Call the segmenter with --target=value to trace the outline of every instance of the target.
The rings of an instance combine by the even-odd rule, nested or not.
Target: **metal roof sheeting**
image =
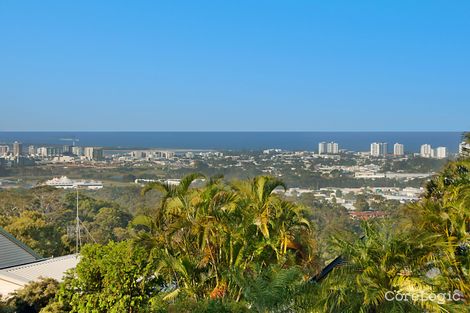
[[[8,268],[4,269],[0,269],[0,295],[6,296],[16,290],[21,288],[28,283],[32,281],[35,281],[42,277],[45,278],[52,278],[61,281],[66,271],[76,266],[79,260],[77,255],[74,254],[60,257],[47,259],[28,264]]]
[[[78,262],[78,257],[74,254],[60,257],[52,258],[24,265],[8,268],[1,271],[13,274],[31,281],[37,280],[40,277],[46,277],[55,279],[61,281],[65,272],[66,271],[71,268],[74,268]]]
[[[40,259],[41,257],[31,249],[15,238],[5,230],[0,227],[0,269],[18,265],[33,262]]]

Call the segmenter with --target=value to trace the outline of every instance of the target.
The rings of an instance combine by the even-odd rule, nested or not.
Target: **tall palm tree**
[[[321,284],[319,307],[323,312],[421,312],[425,310],[432,312],[445,312],[444,306],[436,302],[426,300],[422,301],[418,300],[421,294],[427,295],[436,291],[431,283],[427,280],[423,266],[432,260],[432,251],[440,247],[436,237],[423,234],[396,231],[388,224],[380,222],[375,224],[367,223],[363,224],[364,237],[361,239],[349,240],[342,238],[336,238],[335,243],[341,250],[346,263],[334,269]],[[409,295],[409,301],[399,301],[392,296],[397,293]]]
[[[467,144],[465,145],[463,145],[462,148],[461,155],[466,158],[469,158],[470,156],[470,132],[465,132],[462,136],[462,141]]]
[[[439,240],[446,244],[443,248],[434,252],[435,256],[440,261],[435,264],[440,270],[441,285],[445,285],[452,290],[457,289],[465,293],[470,293],[470,173],[470,159],[449,163],[438,176],[434,177],[428,184],[425,197],[420,201],[404,208],[404,215],[408,217],[405,221],[404,227],[413,231],[426,231],[439,236]]]
[[[154,216],[143,215],[139,215],[134,218],[131,224],[135,229],[140,230],[144,228],[148,231],[141,231],[138,236],[142,242],[146,242],[150,244],[156,245],[158,241],[163,241],[167,244],[171,243],[170,237],[174,235],[184,226],[182,222],[186,220],[180,217],[184,215],[189,216],[193,214],[191,204],[190,206],[191,194],[190,186],[196,179],[205,178],[205,176],[199,173],[194,173],[183,177],[178,185],[168,184],[170,183],[154,182],[150,183],[143,187],[141,193],[144,194],[152,190],[160,191],[163,194],[161,202],[156,208],[154,212]]]
[[[465,132],[463,135],[464,141],[468,144],[470,144],[470,132]]]
[[[249,210],[254,214],[253,221],[265,238],[269,238],[269,217],[272,212],[274,203],[278,198],[273,195],[273,191],[277,188],[282,188],[286,191],[286,185],[281,180],[268,176],[259,176],[252,179],[251,183],[245,182],[240,182],[234,185],[235,189],[239,191],[243,195],[245,203],[249,206]]]
[[[301,207],[283,200],[272,192],[279,187],[285,188],[284,183],[272,177],[263,176],[234,184],[227,184],[219,177],[210,178],[205,186],[200,188],[188,188],[195,179],[202,177],[199,173],[184,178],[179,186],[171,186],[159,183],[150,184],[143,189],[143,193],[156,189],[163,192],[163,197],[154,216],[136,217],[133,224],[149,231],[138,233],[138,239],[154,239],[153,244],[162,260],[160,273],[164,273],[174,287],[169,293],[168,298],[184,295],[197,299],[208,297],[225,297],[238,301],[244,297],[244,285],[240,284],[240,275],[252,275],[271,265],[288,266],[298,264],[308,264],[314,254],[313,236],[305,212]]]

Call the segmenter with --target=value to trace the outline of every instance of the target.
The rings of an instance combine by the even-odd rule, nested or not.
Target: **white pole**
[[[80,238],[80,229],[79,210],[79,193],[78,186],[76,186],[76,192],[77,190],[76,197],[76,254],[80,253],[79,252]]]

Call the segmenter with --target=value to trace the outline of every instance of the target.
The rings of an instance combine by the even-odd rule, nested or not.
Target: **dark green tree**
[[[361,194],[356,196],[356,200],[354,204],[354,207],[359,211],[365,211],[369,210],[369,203],[365,195],[364,195]]]
[[[129,241],[125,241],[118,243],[110,243],[106,245],[85,245],[81,252],[81,259],[75,270],[67,276],[58,293],[55,302],[48,308],[52,313],[55,309],[71,312],[147,312],[149,301],[159,290],[163,285],[158,281],[157,276],[158,267],[149,251],[142,247],[136,246]]]
[[[43,279],[29,283],[21,289],[14,292],[5,303],[6,307],[12,312],[21,313],[38,313],[52,301],[58,291],[59,284],[56,280],[49,278],[43,278]]]

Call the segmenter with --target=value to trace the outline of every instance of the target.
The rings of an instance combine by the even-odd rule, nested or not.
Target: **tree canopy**
[[[17,305],[26,303],[34,312],[101,312],[468,312],[470,289],[470,159],[462,158],[448,164],[426,184],[426,192],[420,200],[400,207],[399,211],[380,219],[363,222],[359,227],[347,218],[348,214],[334,204],[329,205],[303,195],[298,201],[285,198],[280,191],[286,188],[283,182],[271,176],[260,176],[247,180],[227,181],[220,177],[206,177],[197,173],[185,176],[179,185],[152,183],[142,188],[142,194],[158,193],[158,202],[134,216],[112,203],[85,198],[81,205],[86,217],[84,222],[100,243],[83,246],[79,264],[53,292],[55,296],[36,297],[31,290],[38,290],[33,285],[15,295]],[[43,239],[50,226],[51,215],[46,211],[29,207],[18,214],[13,211],[6,218],[21,240],[49,252],[52,238]],[[335,258],[342,260],[333,266],[323,267]],[[430,297],[449,293],[453,298]],[[409,297],[408,301],[392,296],[397,294]],[[202,178],[205,184],[194,184]],[[62,212],[68,212],[65,204]]]

